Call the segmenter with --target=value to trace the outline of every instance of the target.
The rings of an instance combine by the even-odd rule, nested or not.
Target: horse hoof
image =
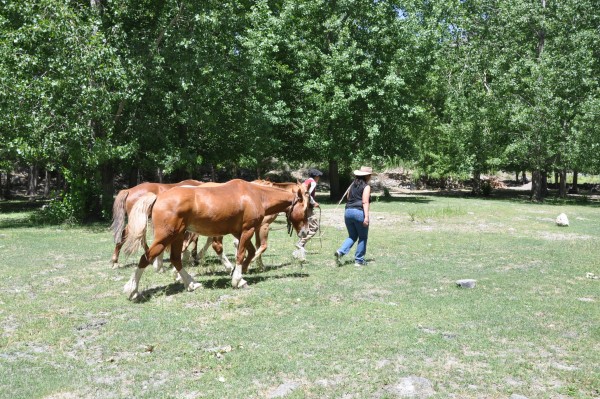
[[[118,262],[113,262],[112,265],[112,269],[118,269],[120,266]]]
[[[129,292],[128,299],[133,302],[138,302],[140,301],[142,297],[138,291],[134,291],[130,293]]]
[[[234,288],[241,289],[245,289],[249,288],[248,285],[247,281],[243,279],[242,279],[236,284],[238,285],[234,285]]]
[[[202,284],[197,282],[194,282],[190,283],[187,289],[187,290],[191,292],[196,290],[197,289],[202,288]]]

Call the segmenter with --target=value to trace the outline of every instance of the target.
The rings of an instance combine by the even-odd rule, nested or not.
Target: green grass
[[[140,281],[147,300],[141,303],[128,302],[121,290],[134,269],[136,256],[125,261],[121,269],[111,270],[112,237],[104,225],[79,228],[36,226],[28,222],[29,209],[11,209],[0,216],[0,398],[95,398],[99,397],[188,398],[253,398],[280,397],[287,391],[287,398],[392,398],[391,388],[410,375],[429,379],[436,393],[433,398],[506,398],[515,393],[531,398],[600,398],[600,280],[586,278],[586,273],[600,274],[600,228],[597,204],[533,204],[515,199],[482,199],[433,196],[404,196],[387,201],[374,202],[366,268],[355,268],[350,258],[343,267],[335,267],[332,254],[344,239],[343,206],[324,205],[322,212],[323,237],[309,243],[308,262],[301,266],[290,257],[295,240],[287,236],[283,219],[276,222],[264,260],[268,270],[248,274],[249,290],[232,290],[227,276],[210,252],[206,268],[188,268],[206,288],[189,294],[169,273],[157,274],[149,268]],[[456,288],[455,281],[466,277],[478,280],[474,290]],[[560,212],[567,213],[572,226],[559,229],[553,221]],[[232,259],[233,245],[226,237],[226,253]]]

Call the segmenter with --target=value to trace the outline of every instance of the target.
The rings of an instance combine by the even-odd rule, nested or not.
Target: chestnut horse
[[[255,233],[255,242],[257,251],[251,261],[252,262],[256,262],[257,267],[264,270],[264,266],[261,255],[265,252],[268,246],[268,236],[271,224],[275,221],[279,214],[266,215],[260,227]],[[222,250],[223,246],[222,244],[223,236],[219,237],[208,237],[204,246],[198,253],[198,259],[202,260],[209,246],[212,246],[218,256],[222,259]],[[253,183],[278,188],[294,193],[302,183],[296,182],[275,183],[267,180],[258,179],[251,182]],[[189,239],[197,238],[197,234],[193,233]],[[183,248],[186,248],[185,243]],[[222,261],[224,265],[226,264]]]
[[[285,210],[289,221],[300,237],[306,234],[307,224],[308,194],[302,186],[294,193],[271,187],[263,186],[236,179],[215,187],[177,187],[158,195],[148,193],[135,204],[130,215],[129,230],[123,249],[127,253],[131,254],[141,246],[146,233],[147,219],[151,213],[154,226],[154,239],[148,250],[141,256],[138,267],[123,289],[130,299],[137,299],[139,283],[146,266],[169,246],[171,247],[170,260],[179,274],[187,291],[193,291],[201,286],[182,267],[181,254],[184,238],[184,234],[187,230],[206,236],[221,236],[232,234],[239,240],[235,268],[232,274],[232,287],[243,288],[248,284],[242,277],[242,273],[247,271],[248,265],[255,252],[250,238],[260,226],[265,216],[278,213]]]
[[[126,218],[129,216],[134,205],[139,199],[147,193],[152,193],[157,195],[172,188],[184,185],[191,186],[198,186],[204,183],[196,180],[185,180],[178,183],[169,184],[145,182],[128,189],[120,190],[114,201],[113,206],[112,223],[111,228],[114,237],[115,247],[111,260],[113,268],[118,268],[118,263],[119,253],[127,235]],[[147,248],[147,245],[144,241],[143,245]]]
[[[149,192],[157,195],[172,188],[184,186],[195,187],[202,185],[212,186],[219,183],[214,183],[210,182],[206,183],[191,179],[182,181],[178,183],[169,184],[145,182],[129,189],[121,190],[115,199],[113,206],[113,221],[111,227],[114,236],[115,248],[111,261],[113,269],[118,267],[118,258],[127,233],[127,228],[125,224],[125,220],[130,213],[135,202],[144,195]],[[228,272],[232,270],[233,266],[223,253],[222,248],[222,243],[215,241],[211,245]],[[197,245],[198,236],[190,233],[186,235],[186,239],[183,251],[195,252]],[[162,257],[157,257],[154,262],[155,271],[163,271],[163,261]],[[145,248],[148,248],[144,241]],[[206,250],[207,246],[203,248]]]

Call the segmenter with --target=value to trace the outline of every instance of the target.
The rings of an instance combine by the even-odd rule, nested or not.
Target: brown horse
[[[130,215],[129,230],[123,249],[127,253],[132,253],[139,248],[146,233],[147,218],[151,213],[154,226],[154,241],[141,257],[137,268],[124,290],[130,299],[137,299],[140,278],[147,265],[167,247],[171,247],[170,260],[178,272],[187,290],[192,291],[201,286],[182,268],[181,255],[185,231],[191,231],[206,236],[223,236],[232,233],[239,241],[235,268],[232,274],[232,287],[237,288],[245,287],[248,283],[242,279],[242,273],[247,271],[248,265],[255,252],[250,238],[260,226],[265,216],[278,213],[285,210],[289,222],[301,237],[305,235],[307,223],[308,196],[306,190],[301,187],[294,193],[275,188],[253,184],[245,181],[236,179],[216,187],[176,187],[159,195],[147,194],[135,204]]]
[[[113,203],[113,211],[111,228],[114,237],[115,247],[111,260],[113,268],[118,268],[118,263],[119,253],[127,235],[126,219],[130,214],[135,203],[143,196],[147,193],[152,193],[157,195],[172,188],[185,185],[188,186],[198,186],[204,183],[196,180],[185,180],[178,183],[169,184],[145,182],[128,189],[120,190]],[[143,244],[147,250],[147,245],[144,240]]]
[[[250,262],[256,262],[257,267],[260,269],[264,269],[264,265],[262,261],[262,255],[266,250],[268,246],[268,236],[271,224],[275,221],[279,214],[266,215],[259,229],[255,231],[255,243],[257,251]],[[201,260],[204,256],[208,247],[212,245],[213,248],[227,269],[227,257],[224,262],[222,252],[223,244],[222,246],[223,236],[219,237],[208,237],[204,246],[198,253],[198,259]],[[266,180],[259,179],[252,181],[252,183],[267,186],[279,188],[292,193],[299,189],[301,183],[295,182],[276,183]],[[183,247],[186,248],[185,242]]]

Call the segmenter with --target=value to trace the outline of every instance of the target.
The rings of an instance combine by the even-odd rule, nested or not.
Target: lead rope
[[[322,238],[325,234],[325,230],[323,229],[322,231],[321,226],[321,207],[319,207],[319,215],[318,226],[319,224],[318,230],[320,233],[318,237],[318,238],[320,242],[320,249],[322,249]],[[352,185],[352,182],[348,187],[338,203],[334,209],[334,213],[338,209],[340,205],[348,193]]]

